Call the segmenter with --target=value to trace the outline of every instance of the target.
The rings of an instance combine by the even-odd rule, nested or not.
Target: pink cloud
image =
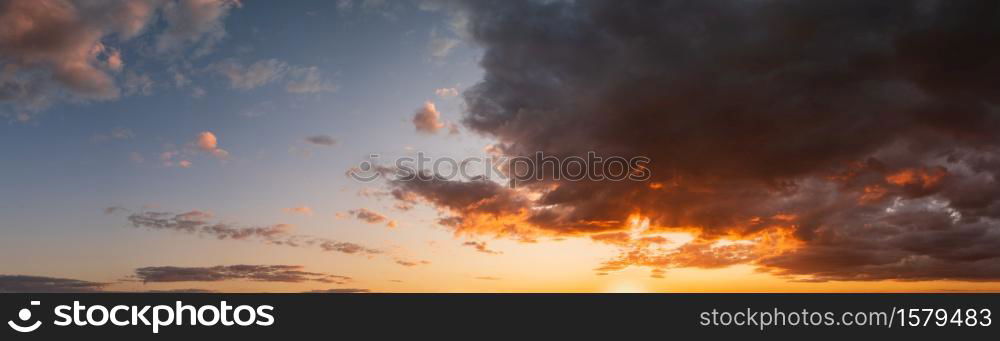
[[[202,131],[198,136],[194,144],[201,150],[207,152],[220,159],[225,159],[228,157],[229,153],[225,150],[218,147],[218,140],[217,136],[213,133],[209,131]]]
[[[301,206],[299,207],[285,208],[282,210],[286,213],[293,214],[299,214],[308,216],[312,216],[314,212],[313,209],[307,206]]]
[[[413,117],[412,121],[417,131],[422,133],[433,134],[445,126],[445,125],[440,119],[440,113],[436,108],[435,104],[430,101],[426,101],[423,106],[416,111]]]

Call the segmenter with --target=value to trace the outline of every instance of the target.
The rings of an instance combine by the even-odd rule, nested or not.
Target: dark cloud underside
[[[295,283],[312,281],[326,283],[341,283],[351,280],[351,277],[304,271],[303,266],[293,265],[228,265],[226,266],[198,267],[178,267],[174,266],[144,267],[135,270],[134,278],[145,283],[156,282],[212,282],[232,280],[243,280],[273,282],[290,282]]]
[[[650,219],[651,231],[677,229],[698,232],[699,245],[625,261],[629,264],[659,267],[752,263],[766,271],[813,280],[947,279],[1000,281],[1000,125],[1000,44],[1000,3],[989,1],[580,1],[443,2],[443,7],[464,19],[468,36],[483,48],[483,80],[463,93],[467,108],[463,123],[472,131],[498,139],[507,155],[583,155],[592,150],[601,155],[648,156],[653,177],[650,182],[536,181],[517,191],[490,184],[439,180],[392,184],[396,190],[447,210],[442,222],[460,232],[505,236],[544,235],[585,235],[620,232],[634,213]],[[758,238],[763,235],[781,235],[787,248],[724,250],[706,246],[719,237]],[[536,198],[524,195],[525,189],[541,194]]]

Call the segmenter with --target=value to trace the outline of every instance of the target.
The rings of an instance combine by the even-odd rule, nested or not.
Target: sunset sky
[[[0,0],[0,260],[0,291],[411,292],[827,292],[1000,291],[1000,184],[1000,2],[896,1],[472,1]],[[346,174],[377,154],[380,162],[422,153],[432,158],[527,156],[539,151],[561,157],[587,155],[649,157],[651,178],[643,181],[566,181],[545,177],[513,188],[499,179],[394,180],[389,172],[373,182],[359,182]]]

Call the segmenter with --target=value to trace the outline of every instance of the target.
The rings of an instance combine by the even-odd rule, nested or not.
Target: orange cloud
[[[417,131],[422,133],[433,134],[439,132],[437,131],[446,126],[440,119],[440,115],[434,103],[430,101],[426,101],[422,107],[415,112],[412,121]]]
[[[202,131],[198,136],[195,142],[197,148],[214,156],[220,159],[226,159],[229,154],[227,151],[218,147],[218,139],[216,135],[209,131]]]
[[[868,203],[877,201],[883,198],[889,192],[886,188],[876,184],[870,185],[864,187],[862,196],[858,199],[862,203]]]
[[[948,173],[945,169],[939,167],[937,168],[910,168],[901,170],[887,176],[885,179],[888,183],[899,186],[915,186],[924,189],[929,189],[937,185]]]
[[[211,151],[217,148],[218,140],[214,133],[207,131],[200,133],[197,139],[197,146],[201,149],[205,151]]]
[[[314,212],[313,213],[313,209],[307,206],[299,206],[301,207],[284,208],[283,211],[290,214],[299,214],[308,216],[312,216]]]
[[[117,71],[121,71],[124,66],[124,62],[122,58],[119,50],[112,50],[108,55],[106,62],[107,67],[112,70]]]

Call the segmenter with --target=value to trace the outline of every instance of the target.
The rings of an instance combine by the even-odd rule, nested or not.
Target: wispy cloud
[[[368,289],[352,288],[335,288],[333,289],[315,290],[304,292],[307,293],[323,293],[334,294],[355,293],[368,293],[372,291]]]
[[[453,48],[459,45],[461,41],[458,39],[444,36],[435,29],[430,32],[430,37],[429,48],[431,56],[435,58],[443,58],[448,56]]]
[[[307,206],[300,206],[298,207],[284,208],[283,211],[290,214],[298,214],[308,216],[312,216],[314,212],[313,209]]]
[[[130,70],[125,73],[123,85],[125,95],[152,95],[155,84],[151,77],[147,74],[137,72]]]
[[[210,68],[227,79],[232,89],[248,90],[267,85],[274,82],[284,81],[286,92],[304,94],[311,93],[334,92],[339,88],[329,80],[324,79],[321,70],[314,66],[305,67],[292,65],[276,59],[259,60],[247,65],[231,59],[213,64]]]
[[[446,98],[458,96],[459,93],[457,89],[452,87],[453,88],[441,88],[435,89],[435,94],[440,97],[442,98]]]
[[[122,127],[117,127],[106,133],[102,133],[96,134],[91,137],[91,141],[97,143],[101,143],[110,141],[115,140],[126,140],[131,139],[135,137],[135,135],[131,129]]]
[[[333,146],[337,144],[337,140],[329,135],[314,135],[305,138],[305,141],[311,144],[322,146],[326,146],[328,147]]]
[[[400,259],[396,259],[395,262],[397,264],[406,267],[413,267],[421,265],[429,265],[430,263],[431,262],[425,260],[413,261],[406,260]]]
[[[469,241],[462,244],[464,246],[468,246],[474,248],[478,252],[489,254],[493,254],[495,255],[502,254],[502,252],[489,249],[486,242]]]
[[[62,293],[95,292],[100,291],[108,284],[72,279],[22,275],[0,275],[0,293]]]
[[[169,282],[213,282],[235,280],[242,280],[268,282],[289,282],[293,283],[308,282],[314,282],[342,284],[352,279],[350,277],[316,272],[303,271],[304,266],[296,265],[224,265],[222,266],[200,267],[183,267],[169,266],[145,267],[136,269],[134,275],[128,278],[146,283]]]
[[[390,219],[384,215],[380,213],[364,208],[358,208],[360,209],[351,210],[347,212],[358,219],[372,224],[385,223],[388,227],[393,228],[399,224],[394,220]]]
[[[288,76],[289,80],[286,84],[286,90],[291,93],[298,93],[303,94],[329,92],[333,92],[337,91],[339,86],[327,80],[323,79],[321,72],[316,66],[310,67],[295,67],[291,68]]]
[[[176,53],[189,46],[194,46],[193,55],[198,56],[209,53],[219,41],[225,37],[226,33],[222,21],[232,8],[241,7],[241,2],[237,0],[182,0],[165,2],[162,15],[167,26],[163,33],[158,36],[155,42],[155,48],[158,53]]]
[[[296,247],[309,246],[316,247],[322,250],[350,254],[373,255],[383,253],[379,250],[370,248],[358,244],[333,240],[326,238],[291,233],[294,228],[289,224],[277,224],[261,226],[242,227],[227,223],[210,221],[213,215],[206,211],[195,210],[182,213],[156,212],[146,211],[131,214],[126,218],[134,228],[146,228],[154,230],[172,231],[210,236],[222,240],[253,240],[274,245],[282,245]]]
[[[213,69],[227,78],[231,87],[235,89],[248,90],[264,85],[282,78],[287,71],[287,64],[275,59],[269,59],[265,60],[261,60],[245,66],[235,61],[231,60],[215,64]]]

